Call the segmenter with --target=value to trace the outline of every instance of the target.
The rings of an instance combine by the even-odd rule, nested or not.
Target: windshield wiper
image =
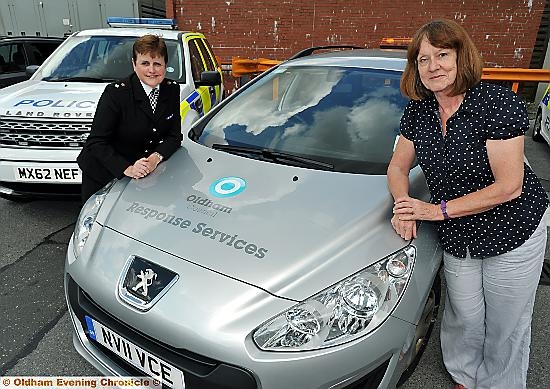
[[[111,82],[116,80],[114,79],[108,78],[88,77],[81,76],[77,77],[69,77],[55,78],[47,77],[49,78],[44,78],[45,81],[58,82],[66,82],[70,81],[75,82]]]
[[[232,153],[239,155],[258,157],[265,160],[269,160],[283,164],[293,166],[303,167],[320,168],[324,170],[334,170],[334,166],[332,164],[305,157],[287,153],[280,152],[265,148],[259,148],[221,144],[213,144],[211,148]]]

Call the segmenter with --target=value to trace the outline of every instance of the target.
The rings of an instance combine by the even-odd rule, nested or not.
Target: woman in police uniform
[[[120,179],[125,176],[136,179],[143,178],[155,170],[159,163],[171,156],[181,144],[182,138],[181,131],[179,87],[176,82],[165,79],[166,65],[168,56],[166,46],[162,38],[154,35],[146,35],[136,40],[133,46],[133,62],[134,73],[120,82],[109,84],[105,89],[98,103],[90,134],[77,160],[78,164],[82,171],[82,201],[84,202],[94,193],[114,178]]]

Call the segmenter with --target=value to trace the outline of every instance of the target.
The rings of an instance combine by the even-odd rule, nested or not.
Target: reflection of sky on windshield
[[[348,133],[350,141],[350,147],[355,155],[360,155],[365,152],[365,158],[371,161],[380,163],[387,162],[393,151],[393,146],[394,140],[399,131],[399,124],[402,112],[402,108],[388,100],[378,99],[370,99],[365,104],[353,107],[348,117],[349,121],[348,129]]]
[[[352,141],[361,141],[381,135],[379,132],[394,128],[398,130],[400,118],[401,108],[387,100],[375,99],[370,99],[362,104],[354,106],[348,114],[348,133]]]
[[[369,99],[364,98],[355,102],[356,104],[351,107],[341,106],[334,106],[327,110],[315,112],[312,125],[298,124],[286,129],[280,142],[277,143],[277,149],[284,150],[325,149],[328,153],[337,156],[361,159],[367,158],[376,161],[382,161],[387,159],[392,149],[393,142],[398,131],[402,107],[384,98],[374,98],[373,96],[382,96],[392,94],[399,91],[390,92],[390,88],[380,88],[377,93],[373,93]]]
[[[246,127],[246,132],[257,135],[266,129],[266,123],[270,126],[279,126],[285,124],[289,118],[319,103],[322,98],[329,94],[335,84],[339,82],[339,77],[335,77],[335,79],[330,81],[316,82],[300,82],[300,100],[292,102],[291,106],[286,105],[281,109],[278,105],[279,101],[265,98],[259,98],[254,94],[264,94],[262,90],[253,91],[251,95],[241,99],[238,104],[239,109],[231,109],[228,105],[223,113],[223,126],[218,126],[214,123],[211,124],[211,128],[215,135],[223,138],[222,130],[231,125],[240,125]],[[273,85],[269,82],[260,87],[260,89],[267,88],[271,89]]]
[[[277,74],[269,75],[270,79],[226,106],[206,127],[201,140],[204,144],[225,143],[263,147],[299,155],[307,155],[313,158],[332,158],[343,161],[372,162],[376,164],[387,164],[392,154],[395,138],[399,131],[399,121],[407,101],[400,93],[398,75],[340,68],[336,69],[283,69]],[[273,89],[274,77],[278,77],[278,89]]]
[[[293,125],[290,127],[286,128],[282,136],[283,140],[284,139],[288,137],[299,136],[305,133],[307,130],[309,126],[304,124],[295,124],[297,125]]]

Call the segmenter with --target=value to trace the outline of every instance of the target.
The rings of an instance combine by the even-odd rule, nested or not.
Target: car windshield
[[[306,167],[331,170],[342,172],[370,174],[385,174],[399,133],[399,122],[408,100],[401,94],[399,87],[401,72],[360,68],[323,66],[304,67],[280,66],[230,100],[209,120],[200,122],[189,136],[207,146],[253,158],[269,159],[273,154],[286,156],[284,162],[279,158],[271,158],[274,162],[292,164],[287,156],[294,156],[317,163]]]
[[[48,59],[40,70],[33,78],[46,81],[69,81],[108,82],[127,77],[132,73],[132,48],[136,37],[120,36],[76,36],[70,38]],[[168,52],[167,77],[176,81],[184,82],[183,56],[181,45],[175,40],[165,39]]]

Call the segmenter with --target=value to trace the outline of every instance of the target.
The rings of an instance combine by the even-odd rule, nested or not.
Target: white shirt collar
[[[146,95],[149,96],[149,95],[153,88],[148,85],[144,83],[140,80],[140,82],[144,90]],[[156,88],[160,90],[160,83]]]

